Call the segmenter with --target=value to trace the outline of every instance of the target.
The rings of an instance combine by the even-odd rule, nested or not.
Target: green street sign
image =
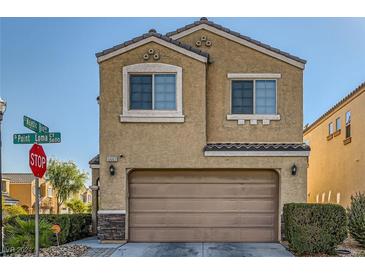
[[[57,132],[47,132],[49,133],[44,133],[38,134],[34,133],[16,134],[13,135],[13,143],[16,144],[31,144],[36,143],[40,144],[55,143],[60,143],[61,141],[61,133]]]
[[[35,120],[30,118],[31,117],[24,116],[23,118],[23,122],[24,126],[33,131],[37,133],[47,133],[49,132],[49,128],[41,123]]]
[[[49,133],[36,134],[36,141],[38,144],[55,143],[60,143],[61,141],[61,133],[59,132],[47,132]]]
[[[16,144],[31,144],[35,143],[36,137],[35,138],[35,133],[28,133],[24,134],[14,134],[13,137],[13,143]]]

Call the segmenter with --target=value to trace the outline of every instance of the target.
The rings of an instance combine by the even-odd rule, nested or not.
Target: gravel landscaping
[[[40,253],[39,256],[42,257],[78,257],[82,256],[87,252],[89,248],[87,246],[79,245],[63,245],[59,246],[53,246],[48,248],[44,248],[40,249]],[[10,256],[15,257],[33,257],[34,253],[17,254],[15,253],[10,255]]]
[[[339,245],[337,249],[340,250],[347,250],[351,252],[350,254],[339,254],[339,256],[344,257],[364,257],[365,255],[365,248],[360,246],[355,240],[349,237],[349,238],[346,239],[343,244]]]

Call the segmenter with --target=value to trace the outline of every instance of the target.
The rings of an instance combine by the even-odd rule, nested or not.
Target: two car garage
[[[135,170],[129,174],[129,207],[128,211],[129,225],[129,241],[134,242],[273,242],[278,241],[278,212],[279,178],[277,173],[272,170],[259,170],[216,169],[212,170]]]

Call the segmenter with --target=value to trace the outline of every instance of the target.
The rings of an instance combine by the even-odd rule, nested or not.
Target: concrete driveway
[[[127,243],[117,248],[111,256],[114,257],[290,257],[294,256],[279,243]]]

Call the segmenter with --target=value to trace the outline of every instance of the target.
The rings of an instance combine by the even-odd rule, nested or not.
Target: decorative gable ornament
[[[160,59],[160,55],[157,51],[152,48],[150,48],[149,50],[148,48],[147,54],[146,52],[143,56],[143,58],[145,61],[150,60],[148,59],[152,56],[153,59],[157,61],[158,60]]]

